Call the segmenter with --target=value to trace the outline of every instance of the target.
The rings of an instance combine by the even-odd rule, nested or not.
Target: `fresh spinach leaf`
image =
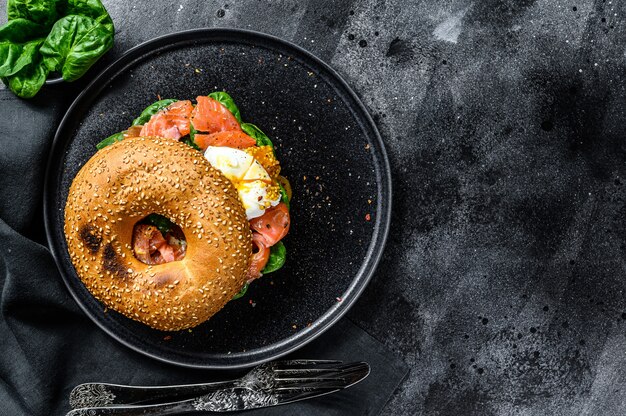
[[[286,191],[284,187],[279,182],[278,186],[279,184],[281,198],[281,202],[285,203],[285,206],[286,204],[288,210],[290,210],[290,202]]]
[[[223,91],[221,92],[214,92],[209,94],[208,96],[219,102],[227,108],[235,117],[240,124],[242,123],[240,112],[234,101],[230,95]]]
[[[146,217],[145,222],[152,225],[156,226],[162,234],[163,236],[172,230],[175,224],[166,217],[158,214],[151,214]]]
[[[240,298],[244,296],[246,293],[249,286],[249,283],[246,282],[242,288],[231,300],[235,300]]]
[[[197,150],[202,151],[202,150],[195,142],[195,136],[197,132],[197,131],[193,125],[194,124],[190,122],[190,132],[189,136],[185,136],[182,140],[182,142],[192,147]]]
[[[121,141],[124,139],[124,133],[126,132],[120,132],[112,135],[103,140],[96,145],[96,149],[100,150],[116,142]]]
[[[139,117],[133,120],[132,125],[133,126],[146,124],[154,114],[163,109],[169,105],[177,101],[177,99],[163,99],[152,104],[142,111]]]
[[[244,132],[255,139],[257,146],[269,146],[274,148],[273,144],[267,135],[255,125],[250,123],[241,123],[241,127]]]
[[[112,32],[114,31],[113,23],[108,13],[102,4],[100,0],[65,0],[62,8],[63,12],[63,15],[80,15],[92,18],[106,27]]]
[[[58,19],[58,0],[8,0],[7,5],[7,12],[9,21],[22,18],[42,25],[48,28]]]
[[[30,98],[39,91],[50,71],[60,71],[65,81],[73,81],[83,75],[113,44],[114,30],[113,22],[100,0],[7,0],[8,23],[0,27],[0,78],[17,95],[24,98]]]
[[[41,38],[23,44],[23,45],[6,42],[0,42],[0,77],[7,77],[15,74],[38,59],[38,51],[44,40],[45,39]]]
[[[267,263],[262,272],[264,274],[270,273],[275,271],[281,268],[284,264],[286,260],[286,248],[282,242],[280,241],[274,245],[270,249],[270,255]]]
[[[197,150],[201,151],[200,147],[192,140],[190,136],[185,136],[182,140],[182,142],[188,145]]]
[[[44,65],[39,56],[37,56],[37,60],[29,65],[24,67],[18,72],[8,77],[2,77],[2,81],[6,84],[13,93],[22,98],[31,98],[38,92],[45,82],[49,72],[46,66]]]
[[[49,71],[60,71],[65,81],[73,81],[79,78],[105,53],[113,46],[113,33],[109,28],[90,17],[77,15],[69,15],[57,21],[40,50],[44,58],[44,62]]]
[[[193,125],[193,124],[190,120],[190,137],[191,141],[195,143],[195,136],[197,132],[197,131]]]
[[[43,37],[46,33],[45,27],[25,19],[20,18],[11,21],[0,27],[0,77],[7,77],[15,74],[21,70],[26,66],[37,60],[39,48],[43,42]]]
[[[41,25],[23,18],[18,18],[20,19],[11,20],[4,25],[0,26],[0,43],[7,42],[21,44],[31,40],[45,36],[48,32],[46,28]]]

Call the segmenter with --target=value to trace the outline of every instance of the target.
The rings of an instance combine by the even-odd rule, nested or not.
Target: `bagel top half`
[[[193,327],[205,321],[222,308],[244,285],[252,248],[250,231],[244,208],[233,185],[196,150],[183,143],[169,139],[137,137],[126,139],[98,151],[81,169],[71,185],[65,209],[65,234],[70,256],[79,277],[90,292],[108,307],[159,330],[178,330]],[[132,246],[133,226],[151,213],[162,214],[181,228],[187,241],[186,255],[182,260],[156,265],[145,264],[135,257]]]

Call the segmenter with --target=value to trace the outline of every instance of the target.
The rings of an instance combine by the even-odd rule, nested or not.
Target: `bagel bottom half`
[[[193,327],[207,320],[224,306],[241,288],[245,281],[252,250],[251,235],[244,208],[233,185],[196,150],[183,143],[169,139],[138,137],[123,140],[99,151],[81,168],[71,185],[65,208],[65,235],[71,260],[79,277],[90,292],[107,307],[157,329],[171,331]],[[152,213],[163,215],[182,228],[187,244],[187,250],[183,260],[155,265],[144,264],[133,255],[132,238],[134,225]]]

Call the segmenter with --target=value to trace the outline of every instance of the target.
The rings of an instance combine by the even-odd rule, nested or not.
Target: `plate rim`
[[[88,317],[102,330],[112,338],[131,350],[161,362],[189,368],[220,370],[230,370],[247,368],[282,357],[301,348],[323,334],[346,314],[356,302],[369,283],[375,273],[383,254],[390,230],[392,211],[392,182],[391,169],[384,142],[372,117],[359,97],[339,73],[317,56],[291,41],[258,31],[234,28],[216,27],[212,28],[198,28],[173,32],[147,40],[129,49],[99,72],[78,95],[67,109],[58,125],[50,148],[45,173],[43,199],[43,212],[45,229],[48,246],[64,284],[74,300]],[[373,140],[377,142],[380,169],[381,197],[377,202],[377,221],[375,225],[374,240],[370,243],[363,262],[370,269],[363,272],[359,270],[348,287],[349,288],[359,281],[350,298],[342,300],[341,305],[329,308],[317,319],[320,320],[329,314],[327,321],[315,326],[314,332],[300,331],[281,340],[263,347],[265,350],[291,339],[296,341],[293,345],[283,349],[246,363],[204,364],[183,362],[146,351],[123,338],[108,327],[96,317],[70,285],[69,279],[74,277],[68,275],[62,266],[64,262],[54,237],[54,226],[51,222],[54,208],[51,203],[54,199],[50,188],[57,154],[67,141],[63,139],[63,130],[70,120],[75,109],[93,93],[96,97],[103,91],[96,88],[106,74],[141,50],[153,46],[153,50],[180,42],[183,37],[200,33],[204,39],[221,34],[234,34],[240,36],[254,37],[263,40],[280,44],[287,49],[291,49],[312,61],[331,76],[345,92],[357,107],[358,112],[370,128],[373,135]],[[132,59],[126,66],[133,63]]]

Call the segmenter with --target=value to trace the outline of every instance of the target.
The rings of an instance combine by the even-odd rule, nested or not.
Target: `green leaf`
[[[58,0],[8,0],[7,5],[7,12],[9,21],[22,18],[49,28],[58,18]]]
[[[250,123],[241,123],[241,127],[244,132],[255,139],[257,146],[270,146],[274,148],[273,144],[267,135],[255,125]]]
[[[26,19],[21,18],[10,21],[4,25],[0,26],[0,43],[4,42],[17,43],[19,44],[27,42],[34,39],[42,37],[48,33],[45,27],[41,25],[28,20]]]
[[[31,63],[38,60],[39,56],[38,52],[40,47],[43,42],[43,36],[46,32],[45,27],[21,18],[16,20],[11,21],[0,27],[0,77],[7,77],[15,74]]]
[[[152,225],[156,226],[162,234],[163,236],[172,230],[175,224],[168,219],[168,218],[158,214],[151,214],[146,217],[145,222]]]
[[[100,0],[66,0],[63,9],[63,15],[79,15],[89,17],[104,25],[106,27],[113,33],[114,29],[113,23],[107,11]]]
[[[176,99],[163,99],[152,104],[142,111],[139,117],[133,120],[132,125],[133,126],[146,124],[154,114],[161,110],[165,108],[169,105],[179,100]]]
[[[87,16],[71,15],[62,18],[56,22],[40,50],[49,71],[60,71],[65,81],[73,81],[79,78],[105,53],[113,46],[113,32],[106,26]]]
[[[124,131],[122,132],[116,133],[108,137],[97,144],[96,147],[99,151],[100,150],[116,142],[121,141],[125,138],[124,137],[125,132]]]
[[[190,137],[191,141],[195,144],[195,136],[197,132],[197,131],[193,125],[193,124],[190,120]]]
[[[13,75],[6,77],[2,77],[2,81],[6,84],[13,93],[22,98],[31,98],[38,92],[45,82],[48,75],[48,70],[38,55],[36,61],[25,67]]]
[[[201,151],[200,147],[196,145],[196,144],[189,136],[185,136],[182,140],[182,142],[186,144],[199,151]]]
[[[279,185],[281,197],[281,202],[285,203],[285,206],[286,204],[288,210],[290,210],[290,202],[286,191],[284,187],[279,182],[278,186]]]
[[[235,117],[240,124],[242,123],[240,112],[234,101],[230,95],[223,91],[221,92],[214,92],[208,95],[210,97],[219,102],[227,108]]]
[[[246,293],[249,286],[249,283],[246,282],[240,291],[236,295],[235,294],[231,300],[235,300],[240,298],[244,296]]]
[[[270,255],[268,261],[266,265],[262,271],[262,274],[265,274],[273,272],[281,268],[284,264],[286,260],[286,248],[282,242],[281,240],[270,248]]]
[[[26,43],[22,45],[10,43],[8,42],[0,43],[0,77],[5,77],[13,75],[32,63],[39,58],[39,49],[45,39],[41,38]]]

